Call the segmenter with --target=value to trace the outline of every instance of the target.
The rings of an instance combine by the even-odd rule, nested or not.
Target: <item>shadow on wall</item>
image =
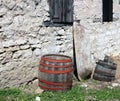
[[[72,26],[72,24],[68,24],[58,23],[54,23],[50,21],[44,21],[43,24],[45,27],[59,27],[68,26]]]
[[[73,40],[73,58],[74,70],[74,74],[78,81],[80,81],[78,77],[77,67],[76,60],[75,48],[74,37]]]

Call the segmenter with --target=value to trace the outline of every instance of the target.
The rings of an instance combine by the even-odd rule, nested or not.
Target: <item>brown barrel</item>
[[[96,67],[95,72],[96,73],[106,76],[111,76],[109,77],[115,76],[116,72],[116,70],[104,67],[104,66],[98,64]]]
[[[101,81],[105,81],[109,82],[115,80],[116,70],[116,64],[112,63],[114,64],[110,64],[100,60],[99,63],[98,61],[94,72],[93,79],[100,80]]]
[[[41,58],[39,70],[39,76],[38,74],[39,81],[39,85],[42,89],[50,91],[66,91],[70,89],[71,89],[72,85],[72,79],[73,69],[73,65],[71,57],[63,55],[52,54],[48,54],[41,57]]]
[[[117,66],[115,63],[108,63],[101,60],[100,59],[97,63],[97,64],[109,69],[114,70],[116,70]]]
[[[93,75],[93,78],[96,80],[103,81],[110,82],[116,79],[115,78],[114,76],[107,76],[96,73]]]

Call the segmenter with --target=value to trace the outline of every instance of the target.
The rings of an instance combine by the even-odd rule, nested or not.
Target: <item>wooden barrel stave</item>
[[[94,72],[93,78],[96,80],[105,81],[110,82],[114,80],[115,80],[115,76],[111,77],[102,75],[95,73]]]
[[[95,74],[96,73],[106,76],[115,76],[116,72],[116,70],[109,69],[102,66],[103,65],[98,65],[98,63],[95,70]]]
[[[109,69],[116,70],[117,66],[115,63],[111,64],[105,62],[101,60],[100,60],[96,63],[99,65],[104,66],[104,67]]]
[[[39,85],[42,89],[47,90],[57,91],[55,90],[65,91],[71,88],[72,84],[72,71],[73,73],[72,61],[70,57],[62,55],[56,55],[52,54],[50,55],[46,55],[41,58],[39,70],[39,79],[42,79],[48,82],[41,82],[43,81],[39,80]],[[44,69],[48,71],[49,72],[44,71],[40,71],[43,69]],[[41,64],[42,63],[47,64],[46,66]],[[62,85],[62,86],[59,85],[63,84]],[[57,74],[55,73],[58,72]],[[56,84],[58,85],[53,85]],[[50,73],[51,72],[53,73]]]

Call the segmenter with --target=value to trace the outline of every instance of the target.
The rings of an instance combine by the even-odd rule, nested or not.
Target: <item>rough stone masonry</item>
[[[30,80],[37,76],[40,58],[42,55],[47,54],[54,53],[67,55],[73,57],[73,26],[57,26],[59,27],[51,26],[46,27],[43,22],[49,20],[49,8],[46,0],[0,0],[0,88],[5,87],[20,86],[21,84],[25,84]],[[81,60],[80,59],[82,69],[87,68],[90,70],[94,67],[96,59],[103,59],[105,54],[112,55],[110,54],[120,55],[120,46],[119,48],[120,42],[120,13],[119,11],[120,7],[119,0],[114,0],[113,4],[114,8],[113,12],[114,20],[113,22],[108,22],[102,23],[102,0],[74,0],[74,21],[81,21],[79,23],[82,27],[84,31],[84,35],[81,44],[80,50],[84,53],[85,58],[80,54]],[[82,61],[86,60],[87,64]]]

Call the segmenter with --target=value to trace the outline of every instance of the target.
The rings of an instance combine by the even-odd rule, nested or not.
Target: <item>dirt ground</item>
[[[88,79],[88,80],[81,81],[77,82],[79,81],[74,81],[73,84],[74,85],[78,84],[82,86],[83,87],[84,87],[88,89],[103,89],[107,87],[112,89],[114,87],[120,87],[120,79],[117,79],[111,82],[100,81],[92,79]]]
[[[80,86],[85,88],[88,89],[99,89],[97,90],[102,89],[103,89],[107,87],[111,89],[115,87],[120,87],[120,79],[117,79],[111,82],[98,81],[98,80],[91,79],[79,81],[75,78],[73,78],[73,86],[76,85],[80,85]],[[29,84],[25,86],[21,87],[24,91],[31,93],[37,93],[35,94],[40,93],[41,93],[45,90],[40,89],[40,87],[38,85],[38,80],[37,79],[35,80]]]

